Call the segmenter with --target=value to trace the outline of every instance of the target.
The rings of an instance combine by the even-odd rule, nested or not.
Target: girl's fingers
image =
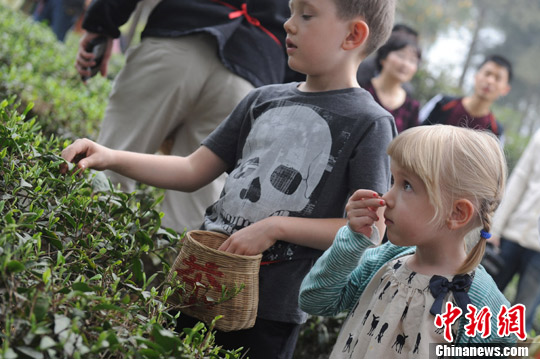
[[[367,208],[371,210],[372,211],[377,211],[378,208],[386,205],[385,201],[381,198],[363,198],[355,200],[351,198],[346,206],[346,211],[348,212],[357,209],[363,209]]]
[[[365,218],[365,220],[371,222],[375,222],[379,220],[379,216],[378,216],[376,211],[373,211],[369,209],[364,209],[362,210],[353,210],[349,212],[347,212],[347,219],[352,220],[356,218]]]
[[[350,200],[359,200],[363,198],[377,198],[381,196],[376,192],[371,190],[362,189],[358,189],[360,190],[355,191],[351,197]]]

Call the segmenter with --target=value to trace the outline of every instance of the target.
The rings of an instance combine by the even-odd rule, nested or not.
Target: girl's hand
[[[373,226],[375,222],[379,221],[379,217],[377,213],[378,209],[385,206],[385,201],[374,191],[361,189],[356,191],[350,198],[346,207],[348,225],[352,231],[363,234],[367,237],[370,238],[373,233]]]
[[[219,250],[235,254],[244,255],[257,255],[263,252],[272,246],[277,240],[276,231],[276,227],[273,223],[274,217],[268,217],[236,232],[231,235],[218,249]]]
[[[112,150],[87,139],[79,139],[64,149],[61,154],[64,159],[69,162],[76,163],[78,168],[82,170],[88,168],[92,168],[98,170],[102,170],[107,169],[109,164],[111,161]],[[64,167],[63,172],[67,172]]]

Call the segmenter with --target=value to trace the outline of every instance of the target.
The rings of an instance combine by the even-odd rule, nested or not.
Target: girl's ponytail
[[[487,201],[489,200],[483,200],[480,206],[479,211],[482,227],[479,234],[480,238],[474,247],[470,251],[461,267],[458,269],[457,274],[464,274],[470,272],[478,266],[483,258],[486,246],[486,242],[491,236],[490,232],[492,216],[499,203],[499,200]]]

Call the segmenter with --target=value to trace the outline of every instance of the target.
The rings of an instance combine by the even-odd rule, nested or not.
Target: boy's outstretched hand
[[[87,139],[78,139],[72,144],[65,148],[62,152],[62,157],[67,161],[76,164],[79,169],[84,170],[87,168],[92,168],[98,170],[102,170],[107,169],[108,163],[110,163],[110,158],[112,154],[112,150]],[[67,170],[62,169],[64,173]]]
[[[365,190],[361,189],[356,191],[350,198],[346,206],[347,217],[349,226],[352,231],[363,234],[367,237],[370,238],[373,233],[373,225],[380,220],[378,213],[377,213],[379,209],[385,206],[385,201],[380,197],[378,193],[370,190]]]

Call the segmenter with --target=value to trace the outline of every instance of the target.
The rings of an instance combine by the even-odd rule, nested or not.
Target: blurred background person
[[[374,77],[378,75],[379,71],[377,64],[376,57],[376,52],[366,58],[360,65],[357,74],[357,79],[359,84],[366,83]],[[419,43],[419,38],[418,33],[415,29],[405,24],[399,23],[394,25],[392,30],[392,34],[397,33],[407,36],[411,37],[411,40]],[[412,94],[413,90],[412,84],[409,82],[403,84],[403,88],[407,91],[408,94]]]
[[[540,160],[540,130],[536,131],[510,175],[503,199],[493,218],[491,243],[499,247],[499,253],[504,263],[504,267],[493,277],[501,292],[505,289],[515,275],[519,274],[519,279],[514,304],[522,303],[526,308],[526,330],[530,331],[534,323],[536,310],[540,302],[540,242],[538,234],[538,221],[540,214]]]
[[[393,115],[398,132],[418,125],[419,102],[410,95],[403,87],[404,84],[409,83],[418,70],[419,63],[421,59],[421,50],[417,42],[415,37],[399,32],[393,32],[389,39],[377,52],[375,59],[378,72],[377,76],[366,82],[359,84],[365,89],[371,93],[374,98],[379,104]]]
[[[67,33],[73,26],[84,11],[85,7],[85,0],[40,0],[35,9],[33,15],[35,21],[41,22],[45,22],[49,25],[59,41],[63,42]]]
[[[500,97],[505,96],[510,92],[513,73],[510,61],[501,55],[491,55],[486,57],[479,67],[474,77],[474,89],[472,95],[460,97],[438,94],[426,103],[420,111],[420,122],[424,125],[429,125],[437,123],[480,129],[487,129],[494,133],[503,143],[503,137],[504,129],[501,123],[497,121],[492,111],[492,106]]]

